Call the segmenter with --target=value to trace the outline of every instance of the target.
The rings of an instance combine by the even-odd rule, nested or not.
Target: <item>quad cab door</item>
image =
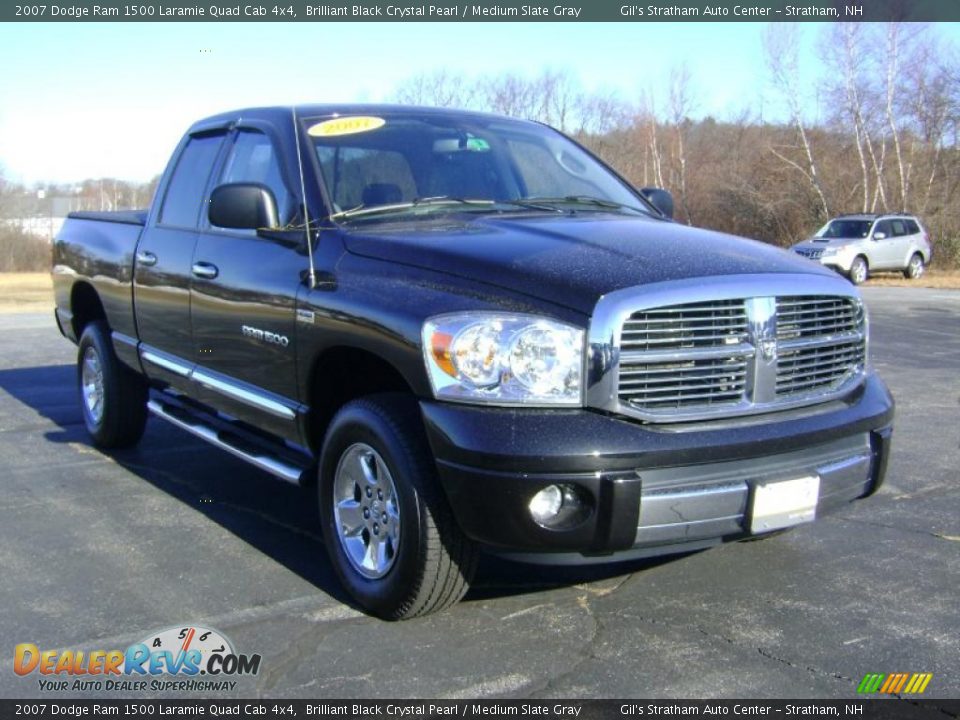
[[[308,264],[305,243],[268,237],[256,231],[214,227],[205,216],[192,259],[190,290],[195,393],[200,401],[229,415],[293,441],[298,440],[297,421],[302,408],[298,401],[296,362],[296,302]],[[288,222],[296,211],[295,168],[286,168],[270,123],[239,125],[231,134],[224,160],[210,189],[225,183],[254,182],[267,186],[275,196],[281,224]]]
[[[152,380],[185,391],[190,390],[194,354],[190,318],[191,264],[199,234],[198,229],[208,183],[227,134],[225,127],[192,134],[184,140],[170,172],[158,189],[158,201],[137,246],[134,261],[134,304],[140,355],[145,372]]]

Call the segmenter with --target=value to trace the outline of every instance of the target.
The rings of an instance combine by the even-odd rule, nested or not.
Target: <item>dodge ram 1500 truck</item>
[[[545,125],[479,113],[405,107],[344,105],[249,109],[208,118],[190,128],[173,155],[147,212],[73,213],[56,239],[53,264],[59,329],[78,346],[79,394],[85,423],[96,446],[115,449],[140,441],[148,412],[316,495],[325,546],[341,582],[360,606],[382,618],[408,618],[447,607],[466,593],[480,548],[530,563],[604,562],[694,550],[803,523],[876,490],[884,477],[892,429],[893,401],[867,360],[868,315],[856,288],[833,272],[773,246],[674,223],[670,194],[656,188],[638,191],[577,143]]]

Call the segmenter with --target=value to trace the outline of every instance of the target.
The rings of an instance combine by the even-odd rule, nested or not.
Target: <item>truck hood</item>
[[[349,252],[390,262],[419,267],[508,289],[590,315],[599,297],[618,289],[665,281],[738,274],[793,273],[832,275],[828,271],[793,253],[759,242],[655,219],[600,213],[540,217],[460,216],[391,222],[352,229],[344,235]]]

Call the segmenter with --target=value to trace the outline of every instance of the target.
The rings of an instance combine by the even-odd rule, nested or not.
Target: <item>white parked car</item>
[[[902,271],[907,278],[918,279],[933,256],[928,234],[915,216],[904,214],[855,214],[840,216],[827,222],[813,237],[794,246],[794,251],[846,275],[855,285],[864,282],[872,271]]]

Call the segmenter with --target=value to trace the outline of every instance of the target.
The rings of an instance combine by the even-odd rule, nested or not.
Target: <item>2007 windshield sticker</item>
[[[386,122],[383,118],[370,116],[351,116],[331,119],[312,125],[308,130],[308,134],[315,137],[328,137],[353,134],[371,131],[384,126]]]
[[[237,686],[236,676],[255,676],[260,670],[261,654],[237,654],[232,643],[218,630],[199,626],[177,626],[151,635],[123,650],[41,650],[35,643],[21,643],[14,647],[14,670],[17,675],[25,677],[37,674],[40,691],[120,691],[125,692],[150,691],[231,691]]]

